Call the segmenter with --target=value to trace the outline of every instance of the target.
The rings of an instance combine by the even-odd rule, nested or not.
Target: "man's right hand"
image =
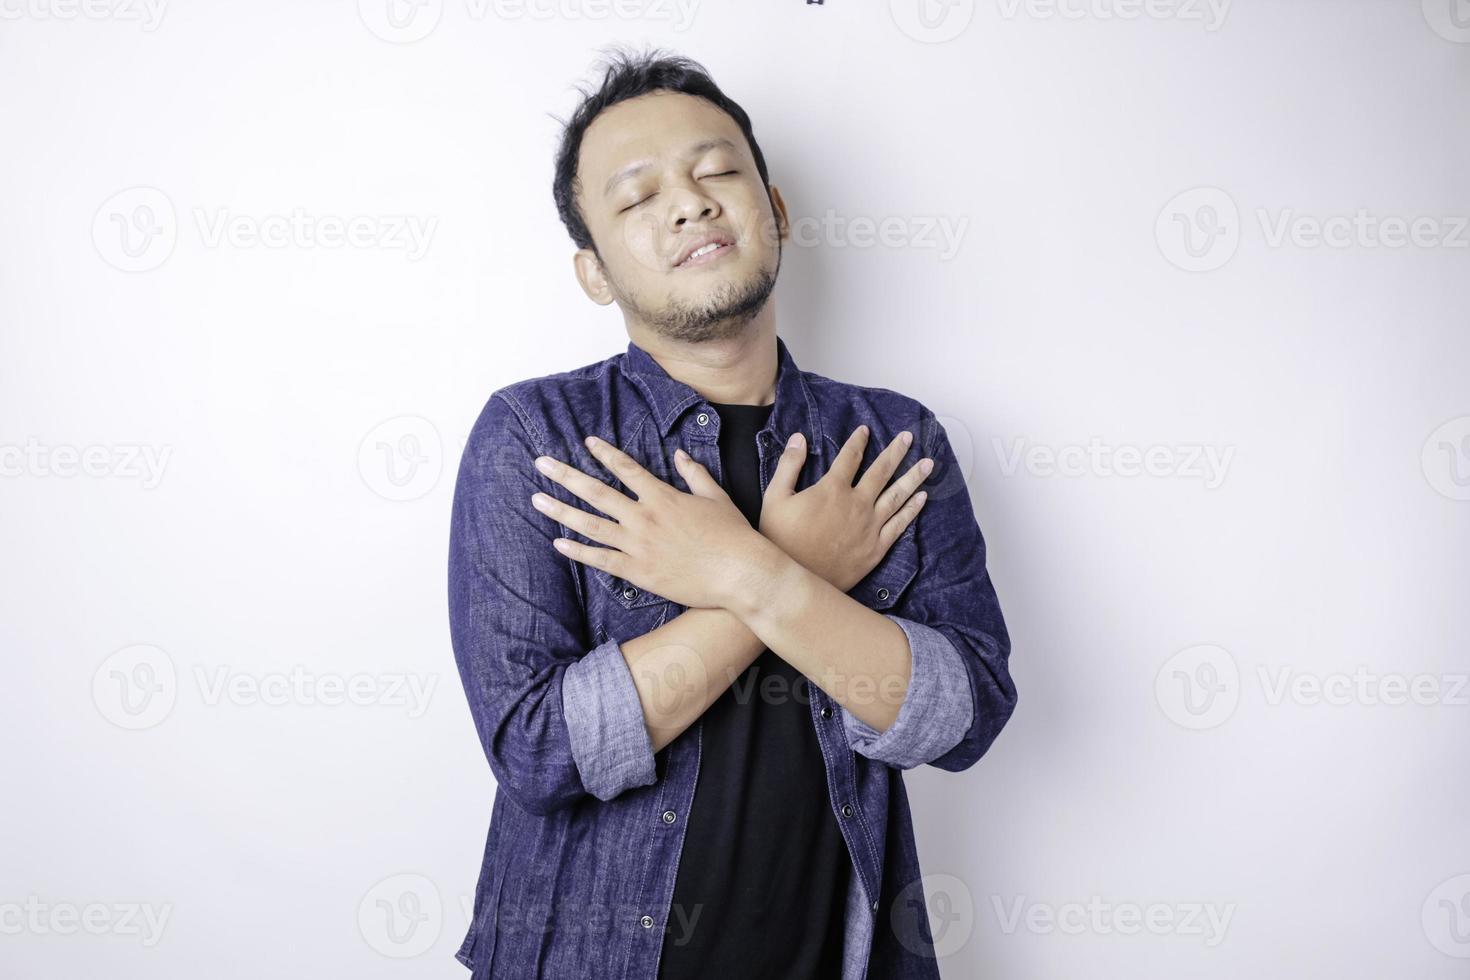
[[[914,492],[932,469],[932,459],[922,459],[888,487],[888,482],[911,443],[911,434],[903,432],[881,452],[854,487],[853,483],[868,439],[868,426],[857,428],[841,449],[828,472],[811,487],[798,492],[794,489],[807,456],[807,444],[799,432],[789,440],[763,497],[759,531],[806,568],[844,592],[856,585],[875,567],[922,507],[927,494]]]

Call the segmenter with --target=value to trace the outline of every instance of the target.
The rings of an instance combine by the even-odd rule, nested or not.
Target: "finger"
[[[703,465],[681,449],[676,449],[674,458],[676,468],[690,488],[691,493],[699,496],[716,498],[726,494],[724,490]]]
[[[656,488],[654,485],[667,486],[640,464],[631,456],[616,446],[596,436],[588,436],[584,441],[592,454],[597,459],[640,499]]]
[[[621,525],[568,505],[545,493],[539,492],[532,495],[532,504],[542,513],[590,539],[614,547],[619,547],[623,530]]]
[[[883,450],[864,474],[857,486],[866,495],[868,500],[875,500],[886,485],[895,470],[906,454],[912,442],[912,433],[903,431]]]
[[[914,492],[924,481],[932,469],[933,462],[931,458],[925,457],[912,466],[881,495],[873,506],[880,519],[885,519],[895,512]]]
[[[778,460],[776,468],[766,491],[766,496],[776,492],[780,495],[792,495],[795,491],[796,485],[807,458],[807,444],[803,433],[797,432],[792,434]]]
[[[884,523],[879,533],[879,540],[885,554],[897,539],[917,516],[927,499],[927,491],[920,491],[909,498],[902,508]]]
[[[536,468],[546,477],[615,520],[622,521],[628,517],[635,502],[625,495],[613,489],[600,480],[586,474],[574,467],[548,456],[540,456],[535,459]]]
[[[623,560],[627,557],[621,552],[613,549],[595,547],[579,543],[566,538],[557,537],[553,541],[553,545],[563,554],[574,560],[603,570],[616,577],[622,577],[621,572]]]
[[[843,486],[850,488],[853,484],[853,479],[861,462],[868,438],[869,428],[865,424],[859,426],[849,437],[835,458],[828,472],[829,476],[834,474],[844,481]]]

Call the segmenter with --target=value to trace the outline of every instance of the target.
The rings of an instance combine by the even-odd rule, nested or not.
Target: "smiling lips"
[[[705,265],[717,260],[724,255],[733,250],[735,244],[722,235],[710,235],[692,247],[683,260],[675,263],[674,268],[687,268]]]

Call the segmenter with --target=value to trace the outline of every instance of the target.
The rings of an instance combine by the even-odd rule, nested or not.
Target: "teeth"
[[[692,252],[684,261],[687,262],[702,255],[717,249],[722,246],[718,243],[712,242]]]

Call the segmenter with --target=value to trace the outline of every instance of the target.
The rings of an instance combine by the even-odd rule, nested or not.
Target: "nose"
[[[670,226],[676,229],[691,221],[698,222],[715,218],[721,213],[718,203],[703,191],[695,181],[670,189]]]

